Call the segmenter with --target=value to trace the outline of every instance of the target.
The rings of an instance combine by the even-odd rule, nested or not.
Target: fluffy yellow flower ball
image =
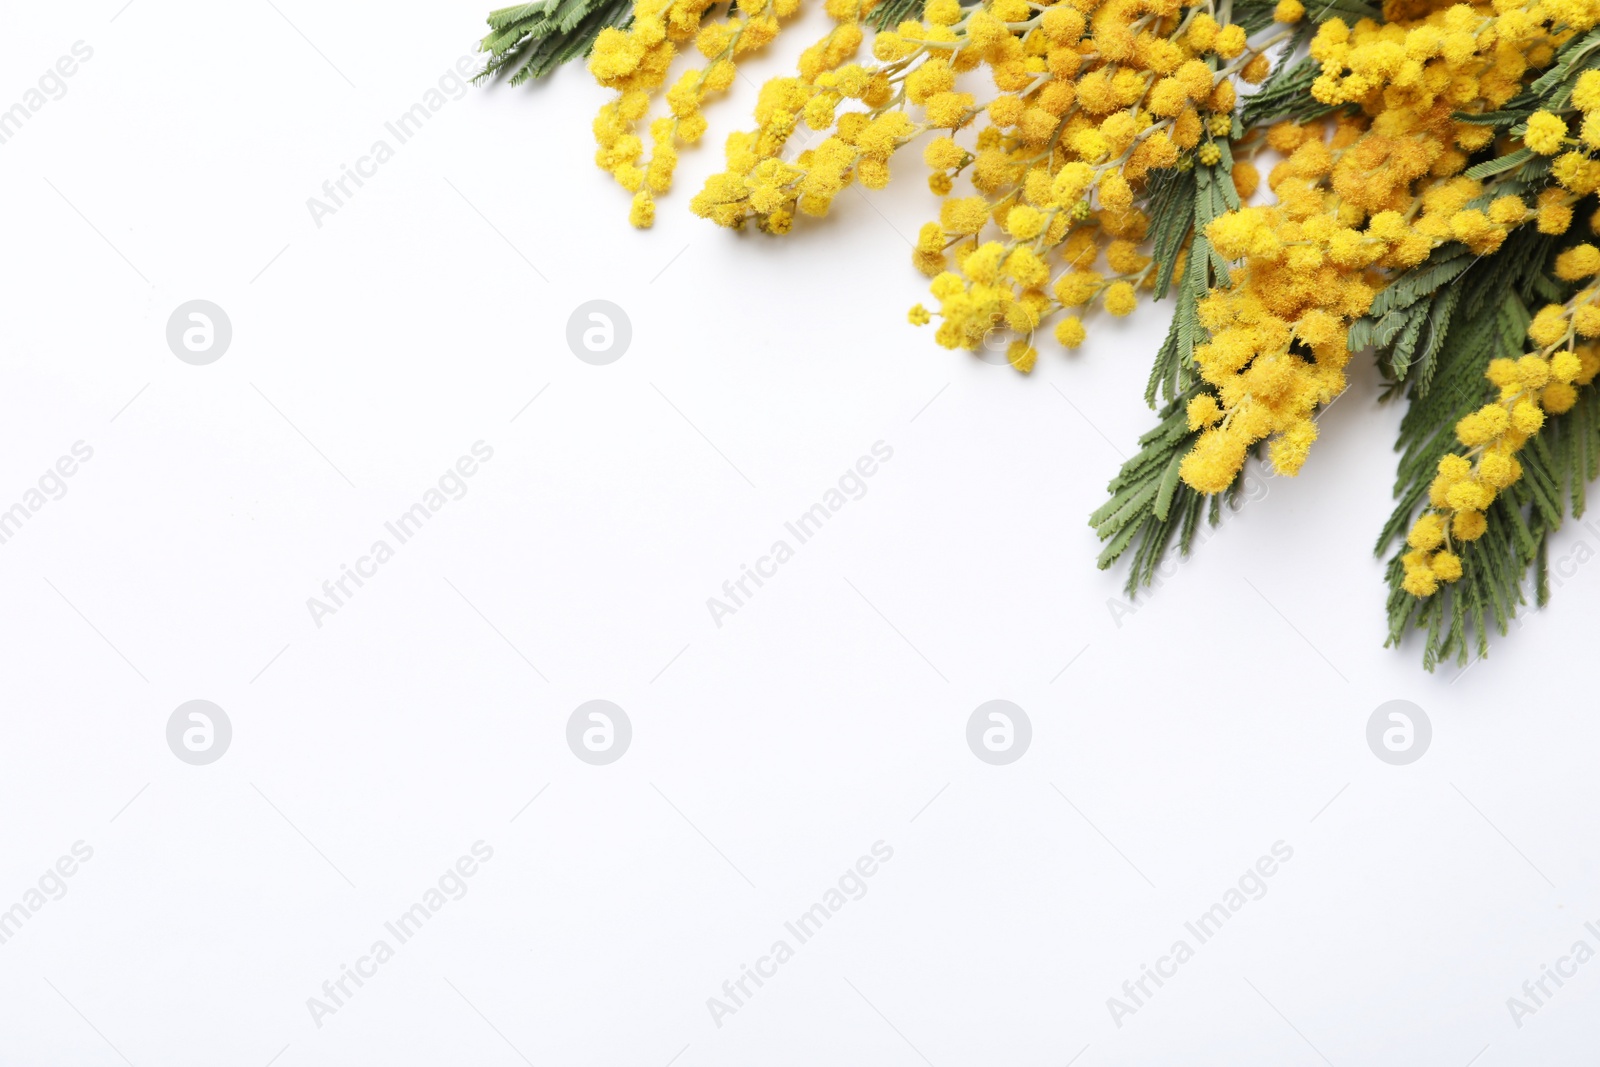
[[[1553,155],[1560,151],[1568,133],[1566,122],[1555,114],[1542,110],[1534,113],[1528,120],[1524,142],[1530,150],[1542,155]]]
[[[1057,341],[1068,349],[1074,349],[1080,346],[1086,338],[1086,332],[1081,319],[1077,316],[1070,316],[1061,320],[1055,328],[1054,335]]]
[[[1121,317],[1128,315],[1135,309],[1137,302],[1135,291],[1131,283],[1124,281],[1114,283],[1108,288],[1104,296],[1104,305],[1107,311],[1114,316]]]
[[[1572,105],[1587,113],[1600,109],[1600,71],[1588,70],[1578,77],[1571,98]]]
[[[1600,272],[1600,249],[1591,244],[1579,244],[1563,252],[1556,257],[1555,270],[1558,278],[1567,281],[1577,281]]]
[[[1441,551],[1433,557],[1431,567],[1434,574],[1439,580],[1446,582],[1453,582],[1459,579],[1463,573],[1463,566],[1460,557],[1450,551]]]
[[[1445,524],[1443,518],[1437,513],[1429,512],[1421,516],[1408,534],[1407,543],[1411,548],[1423,551],[1430,551],[1443,543],[1445,535]]]
[[[1456,539],[1462,541],[1472,541],[1481,537],[1487,531],[1487,519],[1481,511],[1463,511],[1457,513],[1452,522],[1452,536]]]

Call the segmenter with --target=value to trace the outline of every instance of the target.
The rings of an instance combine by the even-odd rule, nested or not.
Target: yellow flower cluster
[[[1404,570],[1403,589],[1421,598],[1463,575],[1459,544],[1479,539],[1487,529],[1486,512],[1499,494],[1522,478],[1522,468],[1516,454],[1544,426],[1547,414],[1562,414],[1577,404],[1578,388],[1590,385],[1600,370],[1600,349],[1592,340],[1600,337],[1600,288],[1584,288],[1564,304],[1547,305],[1533,318],[1527,333],[1537,351],[1517,359],[1493,359],[1485,370],[1488,381],[1499,390],[1497,398],[1459,420],[1454,431],[1464,451],[1443,455],[1429,490],[1429,505],[1413,525],[1406,540],[1410,550],[1401,557]],[[1582,243],[1562,252],[1556,259],[1556,275],[1566,281],[1588,280],[1600,271],[1600,248]]]
[[[1600,22],[1600,12],[1584,0],[1540,0],[1529,5],[1513,0],[1496,0],[1492,3],[1425,5],[1423,17],[1377,22],[1362,19],[1353,29],[1338,19],[1323,23],[1311,45],[1311,55],[1323,69],[1310,90],[1315,98],[1327,104],[1358,104],[1370,111],[1379,109],[1423,115],[1443,105],[1444,111],[1492,111],[1518,93],[1527,69],[1547,66],[1561,43]],[[1481,127],[1466,131],[1479,140],[1462,145],[1470,150],[1487,145],[1489,130]]]
[[[691,206],[696,213],[727,226],[786,233],[797,215],[823,215],[847,186],[884,187],[891,159],[900,148],[931,132],[923,152],[932,191],[946,197],[938,221],[924,225],[916,243],[915,262],[932,280],[939,310],[911,309],[912,323],[941,319],[936,338],[945,347],[975,349],[1008,336],[1011,365],[1028,372],[1037,358],[1031,337],[1045,320],[1062,312],[1053,330],[1059,343],[1075,348],[1086,336],[1080,310],[1096,302],[1114,316],[1128,315],[1155,272],[1140,248],[1150,221],[1141,207],[1150,170],[1219,161],[1218,139],[1232,134],[1237,79],[1258,82],[1269,72],[1272,35],[1252,45],[1241,26],[1220,23],[1205,0],[988,0],[964,9],[957,0],[928,0],[922,17],[876,35],[871,65],[808,54],[797,77],[774,79],[759,94],[756,129],[729,137],[726,171],[711,178]],[[957,83],[960,75],[985,72],[998,93],[984,103]],[[1277,15],[1294,22],[1305,14],[1298,0],[1282,0]],[[784,148],[802,126],[810,143],[788,159]],[[977,195],[953,195],[954,182],[965,175]]]
[[[779,19],[796,13],[800,0],[735,0],[725,20],[706,20],[714,0],[635,0],[632,22],[626,30],[608,27],[597,36],[589,61],[589,69],[603,86],[617,90],[617,98],[603,106],[593,125],[597,144],[596,163],[634,196],[629,218],[636,227],[648,228],[654,220],[654,196],[670,189],[678,158],[677,145],[697,143],[708,126],[700,109],[711,94],[724,91],[733,83],[737,58],[771,41],[779,31]],[[690,40],[709,64],[704,68],[687,70],[664,92],[668,112],[648,123],[652,149],[647,159],[638,126],[650,113],[652,97],[665,83],[679,44]]]
[[[758,128],[730,135],[726,147],[727,171],[712,177],[690,207],[698,214],[728,227],[741,227],[750,219],[764,232],[785,233],[798,213],[823,216],[841,190],[858,179],[867,188],[881,188],[889,181],[889,160],[896,151],[929,127],[912,121],[905,104],[931,104],[930,114],[944,114],[962,95],[949,92],[956,76],[950,55],[908,50],[900,35],[881,32],[874,42],[875,54],[888,61],[867,65],[851,62],[862,38],[855,21],[865,12],[847,0],[828,0],[827,11],[840,25],[801,57],[798,77],[775,78],[762,87],[755,112]],[[816,145],[801,148],[790,162],[783,155],[796,135]],[[958,22],[961,9],[955,0],[948,0],[948,10],[930,15]],[[846,100],[861,105],[845,107]]]
[[[1418,264],[1446,240],[1461,240],[1480,255],[1493,251],[1529,213],[1517,196],[1497,199],[1488,213],[1466,206],[1482,194],[1482,184],[1460,177],[1436,183],[1423,193],[1407,214],[1388,208],[1369,217],[1363,227],[1348,226],[1340,219],[1359,218],[1337,195],[1317,189],[1302,162],[1316,158],[1319,171],[1332,159],[1321,138],[1304,141],[1290,157],[1293,178],[1280,182],[1278,206],[1246,208],[1219,218],[1206,231],[1218,254],[1243,261],[1230,287],[1215,291],[1199,304],[1200,318],[1212,339],[1194,350],[1197,371],[1213,391],[1199,394],[1189,403],[1190,429],[1205,430],[1181,466],[1183,480],[1199,491],[1216,494],[1231,485],[1252,445],[1271,437],[1271,461],[1279,474],[1297,474],[1317,433],[1312,414],[1344,390],[1350,324],[1368,310],[1382,282],[1373,269],[1396,271]],[[1333,145],[1352,129],[1346,125],[1336,130]]]
[[[1552,156],[1551,172],[1557,183],[1572,195],[1565,199],[1567,203],[1600,189],[1600,163],[1590,155],[1600,148],[1600,71],[1590,70],[1580,75],[1575,84],[1570,101],[1577,126],[1576,136],[1569,130],[1567,117],[1544,110],[1537,111],[1529,118],[1523,140],[1527,148],[1543,156]]]
[[[1219,255],[1241,261],[1228,288],[1202,301],[1201,318],[1212,339],[1195,350],[1196,369],[1210,389],[1190,401],[1190,428],[1204,431],[1180,467],[1184,482],[1201,492],[1217,493],[1229,487],[1254,445],[1269,438],[1272,465],[1280,474],[1297,474],[1316,435],[1313,413],[1344,389],[1348,330],[1387,281],[1453,240],[1481,257],[1496,252],[1514,227],[1533,221],[1543,233],[1562,233],[1570,224],[1574,199],[1600,186],[1600,164],[1575,151],[1560,157],[1568,179],[1541,194],[1532,208],[1518,195],[1493,196],[1493,189],[1460,175],[1471,153],[1488,146],[1493,128],[1457,120],[1457,114],[1493,110],[1517,94],[1529,72],[1551,61],[1555,49],[1575,31],[1600,22],[1600,1],[1574,0],[1518,6],[1509,0],[1448,6],[1382,24],[1364,19],[1352,29],[1336,18],[1320,26],[1310,52],[1322,68],[1311,95],[1328,104],[1358,104],[1362,113],[1327,124],[1282,124],[1267,131],[1265,144],[1283,157],[1268,176],[1277,205],[1230,213],[1211,224],[1206,233]],[[1564,145],[1566,122],[1551,115],[1558,132],[1537,116],[1528,128],[1547,138],[1553,155]],[[1600,109],[1600,72],[1584,76],[1584,101]]]
[[[1237,80],[1259,82],[1270,69],[1263,52],[1277,37],[1250,44],[1242,27],[1218,22],[1210,5],[1168,0],[1070,0],[1043,9],[1000,1],[979,9],[955,30],[954,63],[988,67],[999,94],[981,109],[986,119],[969,150],[955,141],[956,128],[979,112],[970,99],[928,101],[929,125],[952,129],[930,143],[924,154],[935,193],[948,194],[956,177],[967,171],[977,195],[947,198],[937,223],[926,224],[917,240],[916,265],[930,275],[941,321],[935,338],[944,347],[974,350],[1010,335],[1007,358],[1019,371],[1030,371],[1038,358],[1032,335],[1054,316],[1054,338],[1071,349],[1084,341],[1083,310],[1096,304],[1116,318],[1135,310],[1138,290],[1154,284],[1155,266],[1140,249],[1151,221],[1145,210],[1151,170],[1218,163],[1222,152],[1214,140],[1232,135]],[[1304,9],[1286,3],[1278,13],[1287,22],[1300,18]],[[932,28],[914,27],[913,38]]]

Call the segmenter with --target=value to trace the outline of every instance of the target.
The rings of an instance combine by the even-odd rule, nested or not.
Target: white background
[[[1369,549],[1388,508],[1396,421],[1362,360],[1300,479],[1277,479],[1130,614],[1084,520],[1151,417],[1139,395],[1169,308],[1091,324],[1091,341],[1070,357],[1048,346],[1031,378],[938,348],[903,316],[926,293],[905,241],[936,209],[911,158],[889,191],[842,196],[832,217],[779,240],[722,231],[689,215],[686,203],[755,99],[740,80],[646,234],[627,227],[627,197],[591,165],[590,117],[606,97],[577,66],[532,89],[478,88],[451,102],[320,229],[305,204],[474,46],[483,0],[375,5],[94,0],[10,10],[0,42],[0,107],[9,107],[79,39],[95,54],[0,152],[6,223],[0,346],[0,507],[10,507],[79,439],[95,455],[0,551],[5,707],[0,759],[0,909],[14,904],[79,839],[95,854],[0,952],[0,1065],[568,1064],[701,1065],[1578,1064],[1594,1055],[1600,963],[1588,965],[1518,1029],[1505,1002],[1600,919],[1593,699],[1578,681],[1593,655],[1597,568],[1581,568],[1482,665],[1423,673],[1417,644],[1385,651],[1382,568]],[[894,459],[738,613],[716,628],[705,603],[881,439]],[[305,604],[480,439],[495,458],[339,612],[315,627]],[[469,887],[319,1028],[306,1004],[479,839],[495,850]],[[706,1004],[880,839],[895,854],[827,927],[718,1028]],[[1106,1005],[1280,839],[1294,858],[1141,1009],[1115,1026]],[[1414,700],[1433,720],[1433,747],[1413,766],[1388,767],[1366,748],[1367,717],[1389,699]],[[567,716],[596,697],[626,708],[635,738],[620,762],[589,767],[565,746]],[[235,338],[220,362],[186,366],[166,348],[167,316],[195,297],[226,308]],[[168,715],[197,697],[226,708],[235,737],[219,763],[193,768],[166,748]],[[967,716],[996,697],[1025,708],[1035,737],[1019,763],[989,767],[966,748]],[[612,366],[580,363],[564,341],[568,315],[592,298],[625,308],[634,340]],[[809,21],[748,69],[752,82],[781,71],[820,25]],[[1572,525],[1553,556],[1600,540]]]

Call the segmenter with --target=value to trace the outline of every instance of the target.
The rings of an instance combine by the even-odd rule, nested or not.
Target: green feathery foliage
[[[1203,387],[1193,369],[1193,348],[1206,337],[1196,306],[1212,287],[1230,284],[1228,266],[1212,248],[1203,230],[1212,220],[1241,206],[1231,176],[1233,162],[1229,141],[1219,138],[1214,142],[1222,155],[1218,163],[1161,171],[1152,176],[1150,231],[1156,268],[1155,293],[1158,298],[1169,292],[1184,243],[1189,243],[1177,289],[1174,316],[1149,378],[1144,398],[1153,408],[1158,392],[1165,401],[1158,426],[1140,439],[1140,452],[1127,461],[1107,487],[1111,498],[1090,517],[1090,524],[1106,544],[1096,563],[1104,570],[1131,548],[1135,549],[1126,587],[1129,597],[1152,580],[1157,566],[1177,535],[1179,553],[1188,555],[1207,499],[1179,479],[1180,463],[1199,435],[1188,428],[1186,402]],[[1220,498],[1212,497],[1208,517],[1213,524],[1220,520]],[[1229,499],[1240,490],[1236,480]]]
[[[1160,424],[1139,439],[1140,452],[1125,463],[1109,485],[1110,499],[1090,517],[1090,524],[1107,544],[1096,561],[1101,570],[1109,567],[1132,547],[1134,551],[1125,590],[1131,598],[1154,579],[1155,570],[1176,536],[1179,554],[1188,556],[1203,514],[1213,526],[1220,522],[1223,498],[1232,506],[1242,489],[1243,479],[1237,479],[1225,493],[1208,497],[1186,485],[1179,476],[1180,463],[1199,434],[1188,429],[1187,396],[1178,396],[1162,408]]]
[[[922,13],[924,0],[883,0],[866,17],[867,24],[877,30],[892,30],[905,20],[919,18]],[[975,6],[978,0],[965,0],[963,7]]]
[[[1222,154],[1216,165],[1196,164],[1189,168],[1156,172],[1151,181],[1150,232],[1156,275],[1153,294],[1157,300],[1168,294],[1185,242],[1189,245],[1178,282],[1176,305],[1168,333],[1155,359],[1145,393],[1145,402],[1154,408],[1158,392],[1166,401],[1188,391],[1193,382],[1192,357],[1193,347],[1204,340],[1204,330],[1198,319],[1197,304],[1211,287],[1229,285],[1230,275],[1226,262],[1212,250],[1203,230],[1215,219],[1241,205],[1232,181],[1232,154],[1227,140],[1219,139],[1214,142]]]
[[[538,0],[538,2],[497,9],[487,16],[491,32],[480,41],[480,50],[491,56],[477,80],[504,76],[512,86],[544,76],[571,59],[587,55],[601,30],[610,26],[625,26],[630,19],[631,0]]]
[[[1240,114],[1242,123],[1249,128],[1281,121],[1308,122],[1335,110],[1334,106],[1321,103],[1310,95],[1310,86],[1321,71],[1321,64],[1307,57],[1292,63],[1286,59],[1280,62],[1259,89],[1244,100]]]

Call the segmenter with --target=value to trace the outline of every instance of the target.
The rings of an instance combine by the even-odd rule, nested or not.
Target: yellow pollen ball
[[[1556,257],[1555,270],[1557,277],[1565,281],[1577,281],[1600,272],[1600,248],[1590,244],[1581,244],[1569,248]]]
[[[1582,360],[1574,352],[1564,351],[1555,355],[1550,361],[1551,369],[1551,376],[1557,381],[1563,383],[1569,383],[1576,379],[1582,372]]]
[[[1571,98],[1572,105],[1587,113],[1600,110],[1600,71],[1586,70],[1578,79],[1574,87]]]
[[[1231,60],[1242,54],[1246,46],[1247,40],[1244,28],[1236,24],[1230,24],[1219,32],[1213,45],[1213,50],[1223,58]]]
[[[1443,542],[1445,533],[1444,520],[1438,513],[1428,512],[1421,516],[1408,534],[1407,543],[1411,548],[1423,551],[1432,550]]]
[[[1481,511],[1463,511],[1457,513],[1452,522],[1452,535],[1456,540],[1465,541],[1473,541],[1482,536],[1487,530],[1487,519]]]
[[[1577,392],[1571,384],[1556,382],[1545,387],[1541,394],[1540,401],[1544,409],[1553,414],[1562,414],[1570,410],[1576,404],[1578,397]]]
[[[1221,418],[1222,413],[1214,395],[1207,393],[1200,393],[1191,399],[1187,407],[1187,417],[1190,430],[1197,430],[1209,426]]]
[[[1130,283],[1124,281],[1115,283],[1107,289],[1103,299],[1106,310],[1115,317],[1122,317],[1128,315],[1135,309],[1137,301],[1134,289]]]
[[[1437,590],[1437,578],[1429,568],[1407,568],[1401,587],[1407,592],[1418,597],[1427,597]]]
[[[1526,400],[1515,403],[1511,415],[1511,424],[1519,432],[1530,435],[1538,432],[1543,425],[1545,418],[1544,413],[1536,403]]]
[[[1459,579],[1463,573],[1463,567],[1460,557],[1449,551],[1441,551],[1434,556],[1431,564],[1432,572],[1442,582],[1453,582]]]
[[[1080,318],[1076,316],[1070,316],[1065,318],[1057,324],[1054,333],[1056,340],[1065,347],[1069,349],[1074,349],[1080,346],[1086,338],[1086,332]]]
[[[1531,151],[1548,156],[1556,154],[1561,148],[1567,136],[1568,130],[1564,120],[1551,112],[1541,110],[1534,113],[1528,120],[1524,142]]]
[[[1022,373],[1030,373],[1037,361],[1037,351],[1025,342],[1020,340],[1011,342],[1007,350],[1007,359],[1011,366]]]

